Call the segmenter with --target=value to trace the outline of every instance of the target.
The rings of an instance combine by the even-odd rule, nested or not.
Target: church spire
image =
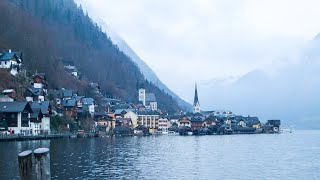
[[[197,106],[195,105],[199,104],[198,96],[197,89],[197,84],[195,84],[195,91],[194,100],[194,104],[192,105]]]
[[[198,97],[197,86],[197,84],[195,84],[195,93],[194,98],[193,109],[193,113],[200,113],[200,105]]]

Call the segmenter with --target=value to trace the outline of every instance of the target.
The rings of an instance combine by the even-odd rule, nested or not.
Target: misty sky
[[[95,21],[105,23],[128,43],[131,47],[156,73],[165,84],[188,102],[192,102],[193,94],[193,88],[195,81],[200,82],[199,88],[201,93],[201,82],[206,82],[212,79],[243,75],[251,70],[275,63],[284,57],[294,53],[308,41],[320,32],[320,25],[318,17],[320,17],[320,1],[316,0],[201,0],[84,0],[75,0],[83,5],[82,6]]]

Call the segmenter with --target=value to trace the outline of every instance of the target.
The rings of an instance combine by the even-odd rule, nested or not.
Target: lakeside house
[[[50,128],[50,124],[52,112],[52,107],[49,101],[41,101],[37,102],[33,102],[31,106],[33,110],[34,109],[40,109],[41,111],[42,116],[41,117],[41,122],[40,129],[39,129],[41,134],[50,134],[51,132]]]
[[[164,132],[168,132],[170,127],[171,127],[171,124],[169,119],[170,118],[166,117],[163,116],[159,118],[158,123],[158,131]]]
[[[8,128],[12,134],[19,134],[28,135],[32,134],[32,130],[30,124],[30,114],[33,113],[32,109],[29,103],[27,102],[0,102],[0,118],[1,120],[5,120],[8,127]]]

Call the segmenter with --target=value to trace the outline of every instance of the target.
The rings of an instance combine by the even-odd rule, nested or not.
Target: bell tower
[[[145,107],[146,98],[145,100],[146,96],[145,89],[144,88],[140,88],[139,91],[139,101],[141,101]]]
[[[199,113],[200,113],[200,105],[198,97],[197,86],[197,84],[195,84],[195,92],[194,99],[193,108],[193,112],[194,114]]]

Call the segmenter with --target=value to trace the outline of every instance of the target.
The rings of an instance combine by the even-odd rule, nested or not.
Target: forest
[[[85,95],[89,90],[88,82],[95,82],[99,83],[103,93],[137,103],[137,96],[139,86],[143,85],[148,92],[154,92],[157,98],[159,108],[165,110],[173,112],[180,109],[174,99],[152,84],[146,81],[144,76],[141,73],[137,65],[114,45],[106,33],[102,32],[101,28],[94,22],[90,18],[73,0],[40,1],[36,0],[5,0],[0,2],[1,15],[0,18],[1,23],[0,28],[0,49],[3,51],[10,49],[14,51],[19,51],[23,53],[24,67],[30,75],[35,72],[46,72],[49,83],[49,89],[65,88],[76,89],[81,93]],[[78,80],[68,75],[64,70],[63,63],[65,61],[72,62],[83,75],[82,79]],[[0,83],[4,82],[4,78],[0,79]]]

